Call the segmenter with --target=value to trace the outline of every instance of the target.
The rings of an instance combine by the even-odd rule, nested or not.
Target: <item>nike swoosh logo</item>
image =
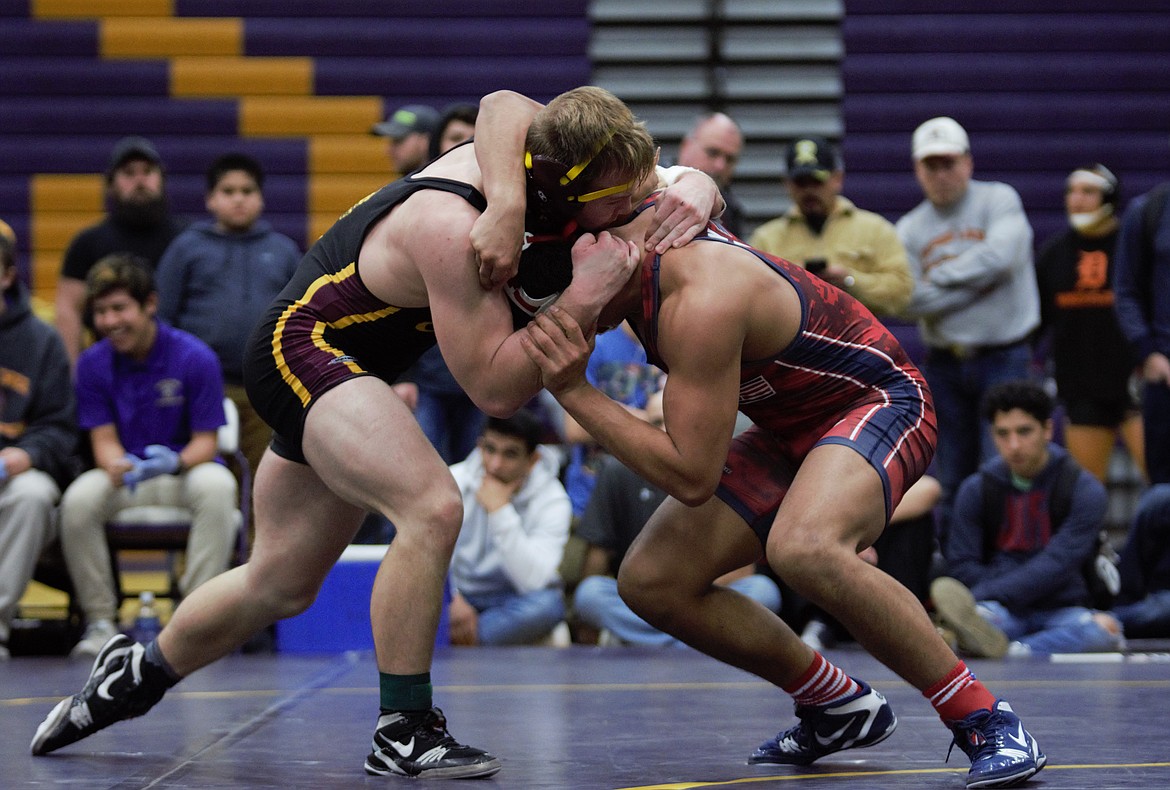
[[[97,689],[97,694],[99,698],[109,701],[113,700],[112,696],[109,692],[111,685],[125,674],[128,662],[125,663],[114,672],[107,675]]]
[[[409,758],[414,748],[415,739],[413,737],[405,744],[401,744],[395,741],[387,739],[390,744],[399,754],[402,758]]]
[[[1008,733],[1008,738],[1016,743],[1026,750],[1028,749],[1027,739],[1021,725],[1018,725],[1018,738],[1016,734]]]
[[[854,722],[850,720],[839,729],[826,737],[822,737],[819,733],[815,734],[816,739],[820,745],[827,746],[831,744],[842,736],[845,732]]]

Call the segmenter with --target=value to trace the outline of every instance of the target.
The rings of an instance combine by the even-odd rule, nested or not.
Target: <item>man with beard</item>
[[[143,260],[153,269],[166,248],[186,224],[171,216],[165,192],[163,161],[152,143],[142,137],[126,137],[115,143],[106,172],[107,215],[102,221],[79,232],[70,243],[65,255],[55,297],[56,324],[72,363],[76,363],[82,344],[82,310],[86,296],[86,277],[91,267],[101,258],[114,253],[128,253]]]
[[[857,207],[841,194],[844,176],[842,159],[832,143],[822,138],[806,137],[795,140],[786,153],[785,185],[793,205],[785,214],[762,225],[749,238],[753,247],[796,263],[855,297],[880,318],[898,313],[909,301],[913,285],[905,250],[892,224],[877,214]]]

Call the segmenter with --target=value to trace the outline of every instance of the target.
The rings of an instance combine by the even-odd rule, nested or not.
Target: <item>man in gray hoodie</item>
[[[27,288],[18,280],[14,239],[7,224],[0,222],[0,660],[7,659],[10,628],[18,603],[43,551],[56,537],[56,507],[61,490],[74,470],[71,463],[77,440],[74,392],[70,377],[70,362],[58,332],[32,315]]]

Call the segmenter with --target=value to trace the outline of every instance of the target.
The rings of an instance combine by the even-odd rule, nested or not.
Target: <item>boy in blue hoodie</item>
[[[262,219],[264,171],[257,160],[241,153],[227,153],[215,159],[207,170],[206,207],[214,219],[193,223],[171,243],[158,264],[156,276],[159,298],[159,318],[203,340],[215,351],[223,370],[226,395],[232,399],[240,413],[240,447],[254,470],[271,437],[271,430],[256,414],[243,390],[243,350],[256,321],[291,277],[302,255],[297,244]]]

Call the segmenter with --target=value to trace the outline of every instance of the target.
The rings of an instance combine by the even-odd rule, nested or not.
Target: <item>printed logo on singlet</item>
[[[327,363],[329,365],[333,365],[351,363],[357,363],[357,358],[350,355],[342,355],[334,358]]]
[[[771,383],[761,376],[741,383],[739,391],[739,402],[742,404],[752,403],[764,400],[776,394],[776,392]]]

